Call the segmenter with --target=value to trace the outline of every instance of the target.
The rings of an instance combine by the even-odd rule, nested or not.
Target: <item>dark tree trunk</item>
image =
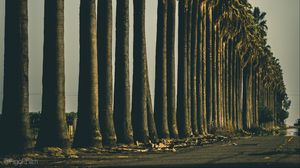
[[[148,97],[147,90],[147,61],[146,48],[145,25],[145,0],[134,0],[134,48],[133,53],[134,57],[133,60],[133,83],[132,106],[132,117],[133,135],[135,140],[144,142],[148,142],[149,138],[148,124],[147,119],[147,95]]]
[[[211,105],[212,111],[211,109],[212,113],[211,115],[212,117],[212,125],[214,128],[218,127],[217,122],[218,118],[217,117],[217,99],[216,95],[217,83],[217,74],[216,76],[217,70],[217,65],[216,61],[217,53],[217,34],[216,25],[217,9],[214,5],[211,10],[212,10],[212,14],[211,27],[212,25],[211,32],[211,43],[212,41],[211,50],[211,66],[212,66],[211,68],[212,72],[210,73],[213,74],[209,77],[211,77],[212,86],[211,84],[212,107]]]
[[[97,21],[98,19],[97,26],[97,38],[98,60],[98,68],[99,98],[98,96],[99,102],[99,115],[100,129],[103,139],[103,145],[108,146],[114,146],[116,143],[116,137],[113,120],[112,97],[112,66],[112,0],[98,0],[98,13],[97,11],[98,16]]]
[[[116,57],[115,66],[115,79],[114,102],[114,122],[117,138],[118,143],[130,144],[133,143],[133,135],[131,122],[130,101],[130,87],[129,64],[129,0],[118,0],[117,3],[116,31],[116,52],[115,59]]]
[[[190,69],[191,59],[191,29],[192,9],[191,11],[192,1],[194,0],[187,0],[186,12],[187,14],[185,15],[186,19],[185,21],[186,27],[187,45],[186,51],[187,63],[187,73],[186,71],[187,79],[187,102],[188,120],[188,128],[190,133],[192,133],[191,126],[191,92],[190,94],[191,86],[191,81],[190,77],[191,73]]]
[[[197,112],[197,104],[198,104],[196,94],[196,80],[197,60],[197,50],[198,30],[197,28],[198,18],[199,0],[193,0],[192,13],[191,36],[191,65],[190,63],[191,67],[190,66],[191,72],[190,79],[191,84],[191,88],[190,92],[191,96],[191,109],[190,107],[191,113],[191,121],[192,131],[195,136],[198,136],[199,134],[197,120],[198,117]]]
[[[243,129],[246,130],[248,129],[248,123],[249,119],[248,114],[249,107],[248,106],[248,98],[249,94],[248,91],[249,83],[248,85],[249,73],[249,68],[247,65],[243,70],[243,94],[242,113],[242,117]]]
[[[178,11],[179,19],[178,41],[178,75],[177,96],[177,120],[179,137],[181,138],[185,138],[190,136],[189,121],[187,94],[187,40],[187,28],[186,24],[187,6],[187,0],[181,0],[183,1],[179,1],[179,13]]]
[[[206,2],[204,1],[203,0],[201,8],[202,10],[201,12],[203,16],[202,15],[203,20],[201,21],[202,33],[202,38],[201,36],[202,44],[202,65],[201,70],[202,68],[202,74],[201,78],[202,82],[202,114],[203,118],[202,122],[203,128],[203,133],[206,134],[207,134],[207,128],[208,124],[207,123],[207,99],[206,84],[207,66],[206,57],[207,53],[206,48],[207,43],[206,39],[207,33],[206,21],[207,19],[206,14],[207,16],[206,6]]]
[[[227,40],[223,39],[222,42],[222,61],[221,59],[222,63],[221,62],[222,66],[222,77],[221,75],[222,81],[222,85],[221,83],[222,91],[222,116],[223,126],[225,129],[227,125],[226,114],[226,96],[225,98],[226,90],[226,46],[225,41]]]
[[[28,81],[28,30],[28,15],[27,0],[10,0],[5,2],[5,29],[4,74],[3,104],[2,111],[0,130],[2,136],[0,139],[0,154],[23,152],[28,149],[33,147],[33,139],[29,124],[29,104]]]
[[[218,121],[219,127],[223,128],[224,127],[223,123],[223,111],[222,104],[223,106],[222,88],[222,82],[223,84],[222,75],[222,56],[223,56],[222,47],[223,40],[221,34],[221,28],[222,30],[221,24],[222,23],[218,22],[217,34],[218,40],[218,44],[217,53],[218,51],[217,58],[217,69],[218,67],[217,74],[217,98],[218,102],[217,105]]]
[[[213,127],[213,116],[212,112],[213,108],[212,109],[213,103],[213,95],[212,88],[213,90],[212,84],[213,86],[212,79],[213,74],[212,69],[212,59],[213,55],[212,48],[212,28],[213,30],[212,21],[212,8],[207,2],[206,9],[206,107],[207,113],[206,113],[208,128],[209,133]]]
[[[97,49],[96,10],[96,5],[95,0],[81,0],[80,5],[80,59],[79,80],[78,103],[78,119],[77,126],[74,138],[73,147],[100,147],[102,142],[101,134],[99,130],[98,109],[98,77],[97,54]]]
[[[236,82],[236,61],[235,48],[236,46],[234,41],[233,41],[232,58],[232,86],[231,84],[232,88],[232,124],[233,130],[236,130],[236,87],[237,89]]]
[[[167,0],[158,0],[157,19],[157,28],[156,53],[156,60],[155,83],[155,96],[154,113],[155,121],[159,138],[169,138],[168,122],[167,117],[167,61],[167,24]]]
[[[168,126],[171,139],[172,138],[178,138],[178,134],[176,117],[176,113],[175,86],[175,52],[174,48],[175,42],[175,28],[176,8],[176,0],[168,0],[167,19],[167,100],[168,120]]]
[[[243,89],[243,72],[241,66],[241,58],[239,54],[238,62],[237,67],[238,65],[238,129],[243,129],[243,125],[242,116],[243,112],[241,111],[243,111],[242,107],[243,103],[243,93],[242,95]]]
[[[150,140],[155,143],[158,142],[158,136],[156,127],[154,118],[154,114],[152,104],[151,94],[150,90],[149,81],[148,74],[147,77],[147,91],[146,89],[147,95],[147,120],[148,124],[149,136]],[[148,66],[147,68],[147,73],[148,71]]]
[[[200,2],[198,7],[199,7],[198,11],[197,28],[197,41],[196,48],[197,52],[196,59],[196,102],[196,110],[197,116],[196,121],[197,119],[197,125],[199,134],[204,134],[203,117],[203,101],[202,94],[203,96],[202,87],[203,83],[202,82],[202,68],[203,64],[202,61],[203,43],[203,39],[202,41],[203,34],[202,29],[203,31],[202,23],[203,19],[202,8],[203,7],[202,2]]]
[[[42,108],[41,119],[40,123],[40,127],[36,148],[49,147],[53,146],[56,147],[67,147],[69,142],[69,138],[67,134],[67,128],[65,112],[65,82],[64,59],[64,0],[46,0],[45,3],[44,36],[44,48],[43,71],[43,85]]]
[[[228,129],[230,124],[229,117],[229,88],[228,90],[229,86],[229,54],[230,56],[229,47],[229,42],[227,39],[225,46],[225,84],[224,86],[225,92],[224,96],[225,94],[225,114],[226,128]]]
[[[232,92],[233,88],[232,76],[233,64],[233,48],[232,39],[229,39],[229,44],[228,42],[229,47],[228,62],[228,114],[229,118],[228,123],[229,129],[232,129],[232,120],[233,114],[232,116],[233,108],[232,104],[233,100],[233,96]]]

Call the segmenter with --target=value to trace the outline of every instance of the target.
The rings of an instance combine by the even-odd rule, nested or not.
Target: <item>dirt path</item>
[[[206,144],[202,146],[195,146],[178,149],[176,151],[150,152],[152,151],[130,152],[102,153],[92,152],[88,154],[79,155],[79,158],[69,158],[41,159],[37,161],[35,165],[31,164],[32,167],[43,167],[47,166],[56,167],[244,167],[253,167],[257,168],[262,167],[283,167],[300,168],[300,137],[274,136],[267,136],[263,137],[249,137],[237,138],[233,140],[220,142],[213,144]]]

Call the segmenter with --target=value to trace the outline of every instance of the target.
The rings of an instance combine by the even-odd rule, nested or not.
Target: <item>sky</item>
[[[287,124],[293,124],[297,118],[300,118],[299,81],[299,28],[299,0],[248,0],[253,6],[257,6],[268,14],[266,16],[268,28],[268,42],[272,48],[275,57],[279,59],[282,66],[288,95],[292,101],[290,111],[290,116],[287,120]],[[41,111],[42,74],[43,46],[43,24],[44,0],[28,0],[29,24],[29,73],[30,111]],[[65,62],[66,84],[66,112],[77,111],[77,101],[79,62],[79,0],[65,0]],[[146,37],[150,87],[153,99],[154,90],[155,68],[156,25],[157,0],[146,0]],[[0,109],[2,109],[3,87],[3,73],[4,51],[4,27],[5,1],[1,0],[0,3]],[[130,2],[130,55],[132,55],[133,27],[133,5],[132,0]],[[113,23],[115,23],[116,5],[116,0],[113,0]],[[130,73],[132,76],[132,56],[130,59]],[[113,41],[113,63],[114,61],[115,46]],[[113,31],[113,40],[115,36],[115,28]]]
[[[275,57],[278,58],[282,67],[284,75],[283,76],[286,86],[288,96],[292,102],[289,112],[290,112],[290,117],[285,121],[289,124],[293,124],[297,118],[300,118],[300,98],[299,100],[300,92],[300,78],[300,73],[299,66],[300,62],[299,47],[300,47],[299,40],[300,36],[299,35],[299,22],[300,18],[299,11],[300,3],[299,5],[300,0],[249,0],[253,7],[259,7],[263,11],[267,13],[266,18],[267,22],[268,30],[267,34],[268,42]]]

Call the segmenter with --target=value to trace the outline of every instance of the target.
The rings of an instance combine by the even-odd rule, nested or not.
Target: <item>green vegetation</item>
[[[266,123],[270,122],[274,120],[274,117],[272,112],[269,108],[268,110],[268,107],[262,106],[263,107],[259,107],[259,115],[260,113],[259,118],[260,123]]]

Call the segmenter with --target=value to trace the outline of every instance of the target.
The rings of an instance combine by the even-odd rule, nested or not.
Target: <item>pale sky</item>
[[[300,30],[299,23],[299,5],[300,7],[299,0],[248,0],[254,7],[256,6],[267,13],[266,17],[268,28],[268,36],[267,36],[269,45],[270,45],[275,57],[279,59],[283,70],[284,76],[284,80],[286,85],[288,97],[292,100],[292,104],[290,110],[290,116],[287,120],[287,124],[293,124],[297,118],[300,118],[300,101],[299,97],[300,93],[299,84],[300,86],[299,71],[300,73],[299,66],[300,62],[299,57],[300,57],[299,52],[299,28]]]
[[[253,6],[258,6],[263,11],[267,12],[267,24],[269,28],[268,33],[268,42],[271,46],[275,57],[279,58],[283,69],[287,92],[292,102],[289,118],[286,123],[291,124],[299,117],[299,106],[300,102],[299,97],[299,0],[249,0]],[[30,83],[30,111],[41,111],[42,72],[43,42],[43,22],[44,0],[28,0],[29,4],[29,57],[30,61],[29,68],[30,72],[29,77]],[[73,111],[77,111],[78,68],[79,66],[79,0],[65,0],[65,48],[66,94],[66,106],[67,112]],[[154,93],[155,57],[156,29],[156,18],[157,0],[146,0],[146,29],[147,47],[149,74],[152,97]],[[3,78],[4,28],[5,0],[0,0],[0,109],[2,109]],[[130,50],[131,56],[130,61],[131,67],[130,72],[132,75],[132,66],[133,14],[133,5],[132,0],[130,2],[130,42]],[[113,24],[115,21],[115,0],[113,0]],[[114,58],[114,43],[113,41],[113,60]],[[112,36],[115,37],[115,29]]]

